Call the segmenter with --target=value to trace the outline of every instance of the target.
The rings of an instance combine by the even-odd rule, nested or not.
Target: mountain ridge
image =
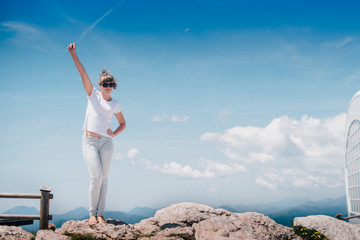
[[[251,211],[262,213],[268,216],[278,223],[286,226],[291,227],[292,226],[292,222],[295,217],[302,217],[312,215],[324,215],[333,217],[337,214],[347,215],[346,196],[342,196],[337,198],[328,198],[317,201],[312,201],[308,199],[304,198],[298,199],[295,202],[293,198],[286,199],[276,202],[271,202],[266,204],[246,205],[223,205],[219,207],[232,212],[237,212],[241,213]],[[279,204],[283,204],[281,208]]]

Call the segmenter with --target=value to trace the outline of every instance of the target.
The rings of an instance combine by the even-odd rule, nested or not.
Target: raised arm
[[[85,69],[78,58],[76,53],[76,49],[75,42],[69,44],[68,49],[71,55],[75,65],[77,69],[81,76],[84,87],[86,92],[89,97],[93,89],[93,86],[85,70]]]

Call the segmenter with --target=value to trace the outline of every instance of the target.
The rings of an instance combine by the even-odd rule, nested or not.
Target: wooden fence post
[[[40,188],[41,193],[40,208],[40,220],[39,229],[48,229],[49,219],[49,203],[50,197],[51,187],[44,187],[44,186]]]
[[[11,221],[0,221],[0,225],[21,225],[32,224],[34,220],[40,220],[39,229],[48,229],[49,220],[52,220],[52,215],[49,215],[49,200],[53,198],[53,194],[50,194],[51,190],[51,187],[45,187],[43,186],[40,188],[41,194],[27,194],[5,193],[0,193],[0,198],[15,198],[36,199],[40,199],[40,215],[32,215],[10,214],[0,214],[0,219],[6,219]],[[16,220],[22,220],[20,221],[14,221]]]

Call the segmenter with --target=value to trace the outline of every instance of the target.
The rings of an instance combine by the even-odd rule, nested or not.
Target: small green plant
[[[105,238],[98,238],[90,234],[86,234],[70,233],[67,232],[62,235],[68,236],[73,240],[105,240]]]
[[[300,236],[302,239],[307,240],[327,240],[328,238],[321,233],[314,229],[308,229],[302,226],[294,226],[293,229],[296,235]]]
[[[35,240],[36,238],[36,232],[31,232],[33,236],[32,236],[30,240]]]
[[[149,234],[142,234],[140,233],[135,235],[135,239],[143,238],[147,237],[148,238],[155,236],[156,231],[153,231]]]

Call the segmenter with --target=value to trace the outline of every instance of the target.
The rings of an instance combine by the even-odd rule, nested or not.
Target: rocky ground
[[[44,230],[38,231],[35,237],[36,240],[63,239],[72,239],[64,234],[90,234],[98,238],[109,239],[140,240],[202,240],[257,239],[261,240],[274,239],[302,239],[295,235],[292,229],[279,224],[262,214],[252,212],[244,213],[232,213],[226,210],[221,209],[217,209],[204,205],[192,203],[179,203],[157,211],[154,217],[143,220],[139,223],[133,225],[129,225],[123,222],[109,219],[107,224],[98,224],[92,227],[89,226],[87,220],[81,221],[69,221],[64,223],[62,227],[54,231],[48,230]],[[32,234],[22,230],[21,228],[15,227],[0,226],[0,240],[5,239],[22,239],[20,240],[35,238]],[[306,218],[297,218],[298,224],[306,227],[309,222]],[[328,238],[331,239],[356,239],[354,238]],[[360,232],[356,232],[359,237]],[[356,233],[350,231],[350,234]],[[344,222],[340,223],[349,224]]]

